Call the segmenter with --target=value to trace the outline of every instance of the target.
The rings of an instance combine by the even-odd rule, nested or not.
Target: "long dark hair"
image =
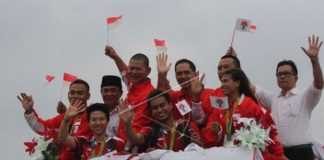
[[[230,75],[233,80],[236,81],[240,81],[239,92],[241,94],[243,94],[251,98],[257,103],[259,103],[258,102],[253,93],[250,87],[250,83],[245,73],[240,69],[233,69],[224,73],[224,75]]]

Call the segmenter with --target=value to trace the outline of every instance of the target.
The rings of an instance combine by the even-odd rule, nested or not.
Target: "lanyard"
[[[176,126],[175,123],[171,129],[170,143],[169,150],[173,150],[175,138],[176,128]],[[167,149],[166,136],[164,135],[163,141],[164,149]]]
[[[226,135],[227,141],[231,141],[232,139],[232,132],[231,134],[232,129],[233,113],[234,113],[240,99],[238,97],[234,104],[232,113],[230,115],[230,107],[226,112]]]
[[[72,135],[75,125],[76,121],[79,119],[80,115],[79,113],[74,119],[73,123],[72,124],[69,129],[69,135]]]
[[[94,139],[92,143],[91,156],[91,158],[98,157],[102,155],[103,151],[106,141],[106,140],[105,138],[104,142],[100,143],[100,145],[99,152],[97,156],[95,156],[95,150],[96,152],[95,146],[96,140]]]

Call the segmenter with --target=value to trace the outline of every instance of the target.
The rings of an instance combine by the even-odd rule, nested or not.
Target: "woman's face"
[[[240,81],[234,81],[231,76],[230,74],[224,74],[221,79],[222,84],[222,88],[224,95],[229,96],[234,94],[238,92],[239,92]]]

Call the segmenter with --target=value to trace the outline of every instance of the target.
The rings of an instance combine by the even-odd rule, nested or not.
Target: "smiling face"
[[[230,74],[226,74],[222,75],[222,80],[221,78],[222,85],[222,87],[221,85],[224,95],[229,96],[236,94],[239,92],[240,81],[234,81],[231,76]]]
[[[76,83],[74,84],[72,84],[69,89],[68,96],[69,101],[72,105],[73,104],[78,100],[81,100],[85,105],[87,101],[90,97],[90,94],[88,90],[84,84]]]
[[[98,111],[94,111],[90,113],[90,117],[89,122],[90,128],[94,134],[95,135],[101,135],[105,133],[106,131],[106,129],[108,121],[105,113],[101,111],[97,110]]]
[[[181,83],[183,83],[190,80],[191,78],[192,80],[195,76],[197,74],[193,71],[188,63],[181,63],[177,65],[175,69],[176,79],[179,85],[180,84],[182,84],[181,86],[183,89],[190,88],[190,83],[187,83],[183,84]]]
[[[151,68],[144,65],[144,61],[142,60],[132,59],[129,61],[128,70],[128,77],[130,78],[131,82],[135,84],[138,83],[144,82],[147,78],[151,70]]]
[[[279,67],[278,67],[276,75],[277,79],[277,83],[280,88],[285,91],[288,91],[294,88],[296,85],[298,78],[293,72],[292,67],[289,65],[283,65]]]
[[[167,101],[163,96],[160,96],[150,101],[150,105],[153,118],[163,123],[164,122],[172,115],[172,105],[169,103]]]
[[[218,65],[218,73],[217,71],[218,75],[220,81],[221,80],[223,75],[224,75],[224,73],[228,71],[236,68],[234,61],[232,58],[223,58],[225,59],[221,59]]]
[[[110,107],[111,106],[115,106],[117,105],[122,94],[122,92],[118,86],[103,86],[101,89],[101,93],[103,100],[106,105]]]

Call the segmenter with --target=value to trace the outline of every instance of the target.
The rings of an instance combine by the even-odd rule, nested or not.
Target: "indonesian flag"
[[[51,75],[46,75],[45,78],[48,82],[49,84],[54,78],[55,80],[55,77]]]
[[[256,26],[254,25],[252,25],[251,20],[238,18],[236,21],[235,28],[235,30],[245,32],[252,32],[256,30]]]
[[[77,79],[77,77],[73,75],[68,73],[64,73],[63,77],[63,81],[66,82],[70,83]]]
[[[112,17],[108,17],[106,21],[107,23],[108,29],[110,29],[110,30],[115,28],[121,24],[122,16],[121,14],[120,16]]]
[[[163,53],[167,52],[167,48],[165,42],[165,40],[158,39],[154,39],[155,46],[156,46],[158,54],[159,53]]]

